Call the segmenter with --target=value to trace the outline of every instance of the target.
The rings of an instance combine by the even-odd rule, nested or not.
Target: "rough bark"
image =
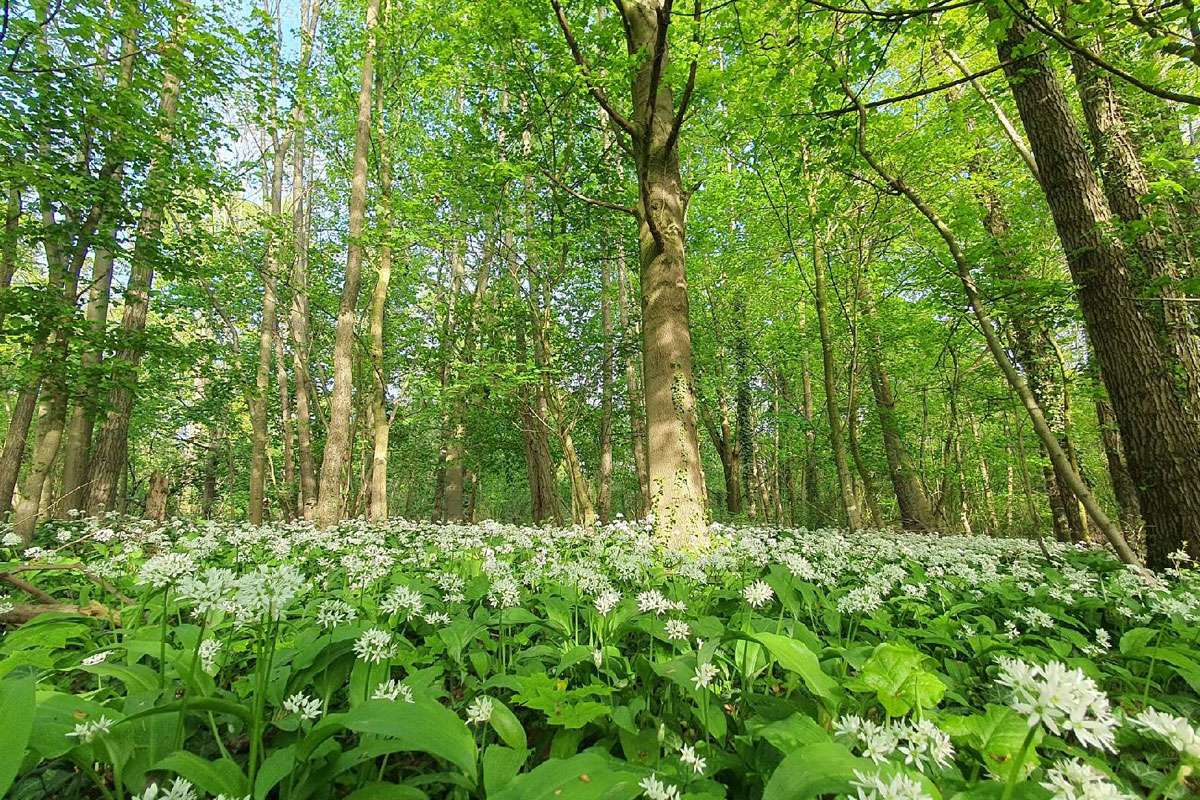
[[[349,207],[347,258],[335,332],[333,364],[334,375],[325,448],[321,468],[317,504],[313,517],[318,526],[329,527],[339,520],[341,491],[350,454],[353,383],[354,327],[360,289],[367,187],[367,162],[370,149],[376,29],[379,12],[379,0],[368,0],[366,12],[366,42],[362,61],[354,144],[353,169]]]
[[[11,507],[21,465],[23,463],[29,432],[38,402],[42,378],[39,368],[35,368],[32,372],[19,392],[11,414],[6,432],[3,449],[0,453],[0,515],[6,514]],[[34,361],[43,351],[43,346],[37,345],[32,352]]]
[[[1200,459],[1200,420],[1182,399],[1174,380],[1171,357],[1161,347],[1153,322],[1139,302],[1125,247],[1112,233],[1114,216],[1091,167],[1083,141],[1045,53],[1031,54],[1012,60],[1030,30],[1017,19],[997,47],[1040,172],[1040,179],[1079,294],[1080,306],[1115,410],[1146,525],[1148,565],[1157,568],[1169,565],[1168,553],[1186,545],[1193,556],[1200,556]]]
[[[1124,237],[1132,240],[1130,267],[1135,283],[1142,294],[1157,298],[1159,302],[1151,305],[1153,320],[1160,325],[1168,348],[1178,362],[1181,382],[1194,411],[1200,402],[1200,340],[1196,335],[1196,322],[1179,285],[1181,270],[1169,244],[1171,238],[1182,238],[1179,222],[1173,208],[1155,209],[1149,206],[1150,182],[1110,75],[1076,53],[1072,53],[1071,63],[1097,167],[1108,204],[1127,232]],[[1097,41],[1089,45],[1092,52],[1099,53],[1101,44]]]
[[[678,139],[694,84],[696,69],[694,61],[677,109],[670,83],[664,79],[670,65],[668,27],[672,20],[672,0],[618,0],[617,6],[624,28],[627,52],[638,59],[632,82],[632,120],[619,113],[592,77],[559,1],[551,2],[575,61],[583,71],[591,92],[614,124],[629,137],[638,180],[638,202],[635,211],[639,226],[643,382],[645,395],[650,513],[659,539],[670,546],[685,547],[703,543],[706,538],[707,500],[699,446],[685,263],[687,193],[680,172]]]
[[[156,470],[150,476],[144,512],[144,518],[161,522],[166,518],[167,506],[169,495],[169,483],[165,474],[160,471]]]

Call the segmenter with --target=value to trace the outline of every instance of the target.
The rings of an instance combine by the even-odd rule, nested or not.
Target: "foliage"
[[[51,525],[46,541],[5,563],[43,569],[78,599],[115,603],[114,590],[134,598],[103,618],[47,613],[0,639],[0,676],[8,723],[1,767],[17,775],[11,796],[224,797],[578,797],[799,798],[838,795],[885,797],[1047,797],[1080,780],[1130,795],[1183,798],[1200,746],[1190,722],[1200,711],[1200,665],[1195,658],[1200,602],[1200,574],[1183,564],[1162,579],[1123,567],[1096,550],[1052,544],[1048,558],[1025,540],[714,527],[712,550],[690,554],[657,549],[646,526],[624,522],[597,529],[350,522],[324,532],[299,523],[263,527],[177,521],[162,525],[114,516]],[[50,571],[68,563],[89,571]]]

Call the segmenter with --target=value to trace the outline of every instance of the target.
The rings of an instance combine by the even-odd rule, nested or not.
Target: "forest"
[[[531,799],[1182,800],[1200,788],[1200,289],[1200,6],[1186,0],[4,0],[0,16],[0,432],[0,796],[158,800]]]

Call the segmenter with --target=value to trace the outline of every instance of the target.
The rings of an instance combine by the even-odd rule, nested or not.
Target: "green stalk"
[[[1001,800],[1011,800],[1026,758],[1034,737],[1040,726],[1034,724],[1029,729],[1013,762],[1008,778],[1001,796]]]

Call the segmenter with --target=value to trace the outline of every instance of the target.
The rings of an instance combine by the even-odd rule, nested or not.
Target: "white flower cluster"
[[[1114,784],[1105,773],[1078,759],[1060,761],[1046,771],[1046,779],[1040,785],[1052,794],[1052,800],[1133,800],[1133,796],[1127,793]]]
[[[1002,658],[997,681],[1010,690],[1009,706],[1027,719],[1029,726],[1043,725],[1055,735],[1073,734],[1082,745],[1115,752],[1114,740],[1118,722],[1111,712],[1108,698],[1095,682],[1078,669],[1069,668],[1060,662],[1052,661],[1044,666],[1034,665],[1015,659]]]
[[[858,800],[932,800],[920,782],[901,772],[896,773],[886,779],[880,772],[868,773],[855,770],[852,785],[856,790]]]
[[[1130,719],[1134,727],[1143,732],[1163,740],[1181,754],[1194,759],[1200,759],[1200,733],[1185,718],[1161,712],[1152,708],[1148,708]]]
[[[644,796],[650,800],[677,800],[680,796],[678,787],[670,784],[666,784],[658,779],[654,773],[640,780],[639,785],[643,790]]]
[[[934,766],[945,769],[950,765],[955,752],[949,736],[930,720],[924,719],[914,721],[900,720],[879,723],[854,715],[844,715],[834,723],[834,732],[837,737],[847,740],[862,755],[881,765],[893,754],[903,755],[904,762],[923,771]]]

